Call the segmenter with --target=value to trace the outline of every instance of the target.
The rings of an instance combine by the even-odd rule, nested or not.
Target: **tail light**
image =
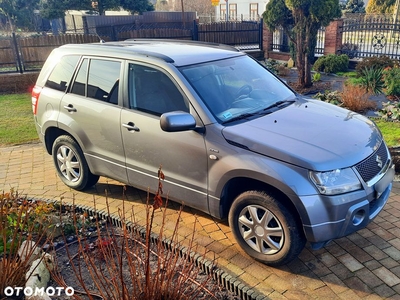
[[[38,104],[40,93],[42,89],[42,87],[36,86],[32,89],[32,95],[31,99],[32,105],[33,114],[35,115],[37,114],[37,110]]]

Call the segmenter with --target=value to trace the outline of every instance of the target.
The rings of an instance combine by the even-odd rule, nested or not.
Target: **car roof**
[[[128,40],[117,42],[103,42],[88,44],[70,44],[59,47],[61,49],[68,49],[71,51],[82,54],[100,55],[104,55],[116,57],[127,58],[132,57],[132,55],[146,56],[161,59],[176,66],[183,66],[244,55],[247,55],[231,46],[220,44],[181,40],[137,39],[128,39]]]

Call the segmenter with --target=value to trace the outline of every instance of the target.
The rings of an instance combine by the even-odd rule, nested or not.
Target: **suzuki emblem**
[[[376,161],[379,168],[382,168],[383,164],[382,162],[382,158],[378,155],[376,157]]]

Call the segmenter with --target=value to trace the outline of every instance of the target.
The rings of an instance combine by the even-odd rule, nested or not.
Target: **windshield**
[[[216,118],[221,123],[227,123],[231,120],[237,120],[241,117],[258,116],[263,114],[270,113],[269,108],[274,108],[274,110],[283,106],[274,104],[294,100],[295,96],[293,92],[265,68],[248,56],[241,56],[239,57],[183,67],[180,70],[190,83]]]

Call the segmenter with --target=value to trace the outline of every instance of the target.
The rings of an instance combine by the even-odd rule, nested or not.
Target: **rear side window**
[[[71,90],[72,93],[107,102],[117,104],[118,100],[119,81],[121,66],[121,62],[108,60],[94,59],[84,59],[80,67],[74,83]]]
[[[71,79],[73,73],[77,63],[80,57],[76,55],[69,55],[67,56],[63,56],[60,61],[55,67],[46,81],[45,86],[54,89],[65,92]]]

